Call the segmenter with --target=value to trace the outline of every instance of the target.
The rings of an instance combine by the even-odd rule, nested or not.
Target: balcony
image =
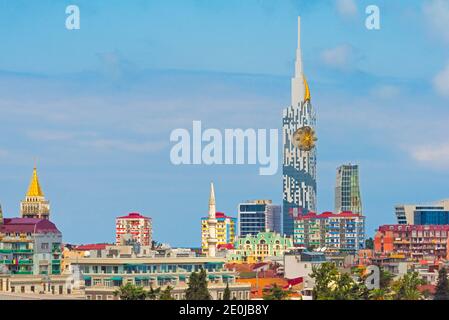
[[[12,260],[2,259],[4,260],[0,260],[0,264],[12,264]]]
[[[33,274],[33,272],[32,271],[24,270],[20,270],[18,271],[14,271],[14,274],[29,275]]]
[[[60,264],[60,260],[55,260],[55,259],[50,262],[53,264]]]
[[[15,253],[33,253],[33,250],[31,249],[13,249],[12,252]]]

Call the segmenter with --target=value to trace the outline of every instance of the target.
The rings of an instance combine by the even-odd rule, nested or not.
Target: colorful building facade
[[[235,239],[236,233],[237,219],[233,217],[226,216],[223,212],[216,212],[215,216],[217,221],[216,225],[216,229],[217,247],[225,245],[233,244]],[[202,252],[207,254],[208,250],[209,226],[208,221],[209,217],[201,217],[201,244]]]
[[[293,249],[293,241],[291,237],[281,235],[281,234],[273,232],[261,232],[256,235],[247,235],[243,237],[238,237],[236,241],[234,253],[230,254],[228,258],[229,262],[248,263],[255,263],[264,261],[274,257],[282,257],[286,251]]]
[[[398,258],[414,261],[427,260],[437,260],[448,259],[449,225],[383,225],[377,230],[374,241],[374,250],[376,254],[387,257]]]
[[[24,218],[5,218],[0,225],[0,266],[2,273],[24,275],[57,275],[61,273],[62,234],[53,223],[46,219]]]
[[[116,218],[116,244],[119,245],[125,244],[128,240],[139,244],[142,246],[147,246],[151,245],[152,241],[152,218],[143,216],[139,213],[129,213],[128,215],[119,217]]]
[[[365,235],[365,219],[362,215],[349,212],[343,212],[336,214],[330,212],[326,212],[321,214],[309,213],[305,215],[298,216],[295,220],[294,235],[294,245],[311,249],[322,249],[330,253],[345,253],[354,254],[364,247]]]

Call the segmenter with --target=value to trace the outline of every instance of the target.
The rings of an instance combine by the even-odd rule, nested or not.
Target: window
[[[49,248],[49,244],[47,243],[41,243],[41,249],[46,250]]]

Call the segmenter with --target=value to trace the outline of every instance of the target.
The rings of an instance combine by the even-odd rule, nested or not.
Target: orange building
[[[374,250],[376,254],[397,258],[403,258],[415,261],[424,260],[435,260],[448,259],[449,237],[449,225],[382,225],[378,230],[375,236],[374,243]]]

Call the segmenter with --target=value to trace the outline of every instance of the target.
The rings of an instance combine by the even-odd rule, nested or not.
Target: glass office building
[[[238,211],[239,236],[256,235],[260,232],[270,231],[274,231],[281,234],[281,206],[273,204],[271,200],[253,200],[251,201],[247,201],[239,204]]]
[[[449,225],[449,200],[443,200],[431,204],[415,205],[412,204],[400,205],[395,206],[395,213],[397,220],[398,224],[407,225]]]
[[[358,214],[362,214],[362,207],[360,191],[359,176],[359,170],[358,165],[353,165],[349,164],[347,165],[343,165],[337,168],[336,184],[335,193],[335,213],[346,212],[346,211]]]

